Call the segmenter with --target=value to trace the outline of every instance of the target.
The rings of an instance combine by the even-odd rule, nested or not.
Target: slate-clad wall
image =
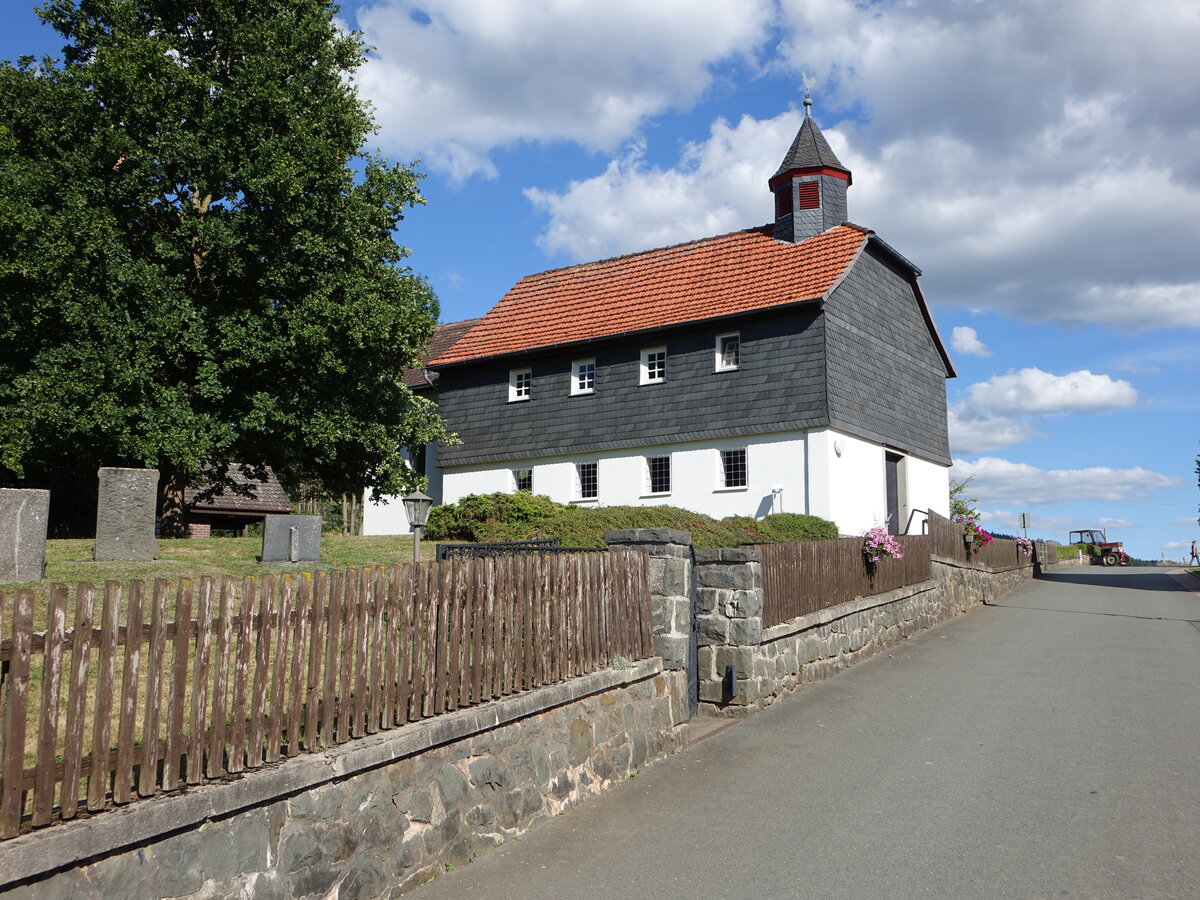
[[[908,277],[882,250],[870,244],[841,285],[834,291],[825,307],[829,386],[829,413],[832,426],[882,442],[931,461],[949,465],[946,404],[946,368],[927,327]]]
[[[782,431],[826,424],[823,327],[814,305],[696,326],[667,330],[568,349],[442,369],[439,376],[440,412],[463,443],[438,450],[442,466],[451,466],[509,459],[523,459],[715,437]],[[640,351],[660,344],[668,347],[667,382],[655,385],[639,385]],[[731,331],[741,332],[741,369],[733,372],[714,372],[715,335]],[[595,356],[597,366],[595,394],[570,396],[571,361]],[[532,400],[507,403],[509,370],[529,365],[533,370]]]

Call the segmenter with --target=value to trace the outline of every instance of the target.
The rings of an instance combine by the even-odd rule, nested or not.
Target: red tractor
[[[1109,542],[1104,531],[1097,529],[1084,529],[1070,532],[1069,544],[1083,544],[1088,546],[1086,552],[1105,566],[1112,566],[1119,565],[1126,566],[1130,564],[1130,557],[1123,551],[1123,542]]]

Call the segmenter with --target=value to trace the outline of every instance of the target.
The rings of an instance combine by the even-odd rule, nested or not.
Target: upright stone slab
[[[318,516],[268,514],[264,518],[262,563],[294,562],[319,562],[322,518]]]
[[[103,467],[98,472],[99,484],[94,557],[96,561],[149,561],[155,557],[158,549],[155,534],[155,519],[159,478],[159,472],[154,469]]]
[[[49,491],[34,489],[0,489],[0,583],[14,583],[40,581],[44,575],[49,499]]]

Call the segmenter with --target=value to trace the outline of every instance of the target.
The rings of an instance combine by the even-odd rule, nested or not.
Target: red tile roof
[[[772,225],[625,256],[553,270],[524,277],[461,339],[429,364],[437,366],[728,315],[822,297],[837,284],[872,232],[846,223],[798,244],[774,240]]]
[[[474,318],[455,322],[439,324],[423,357],[424,364],[428,366],[430,360],[448,350],[474,326],[482,320],[478,318]],[[408,388],[419,388],[428,387],[421,368],[404,369],[403,382]]]

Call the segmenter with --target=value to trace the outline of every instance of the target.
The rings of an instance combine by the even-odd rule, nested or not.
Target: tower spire
[[[841,224],[847,217],[846,190],[852,182],[850,170],[841,163],[821,132],[811,114],[812,101],[811,90],[815,80],[804,74],[805,93],[804,98],[805,115],[795,139],[779,168],[769,181],[769,187],[775,196],[775,237],[780,240],[799,242]]]

